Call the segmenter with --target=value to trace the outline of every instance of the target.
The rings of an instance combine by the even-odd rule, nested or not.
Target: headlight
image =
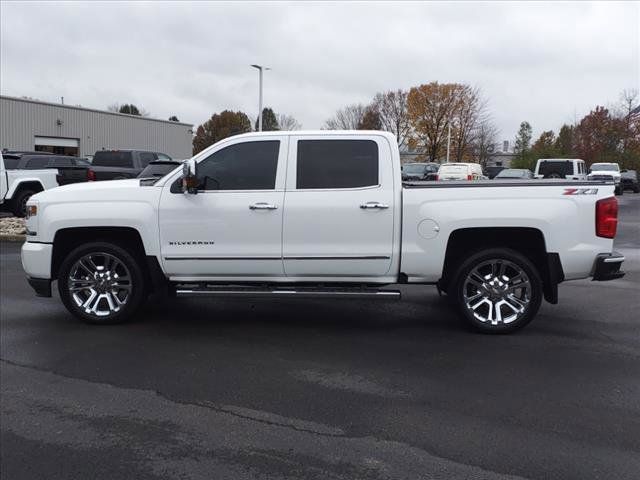
[[[26,214],[25,218],[28,219],[37,215],[37,205],[27,205],[26,208]]]

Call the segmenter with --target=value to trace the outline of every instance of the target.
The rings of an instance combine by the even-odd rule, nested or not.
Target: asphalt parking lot
[[[36,298],[22,275],[18,244],[1,243],[0,330],[1,432],[0,475],[3,479],[242,478],[354,479],[407,478],[489,478],[638,479],[640,468],[640,196],[629,193],[620,198],[621,214],[616,249],[625,254],[627,277],[613,282],[581,281],[561,284],[559,305],[543,304],[538,318],[525,330],[512,336],[482,336],[462,329],[445,300],[431,287],[403,288],[403,302],[234,300],[183,299],[149,306],[133,324],[104,327],[86,326],[69,316],[57,299]]]

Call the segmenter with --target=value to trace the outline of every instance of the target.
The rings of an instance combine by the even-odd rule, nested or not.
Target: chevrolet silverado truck
[[[9,169],[5,167],[4,156],[0,152],[0,205],[3,207],[7,205],[14,215],[18,217],[24,217],[26,212],[26,204],[30,197],[36,193],[58,186],[58,171],[49,169],[26,170],[18,169]]]
[[[611,182],[542,181],[402,182],[399,152],[394,135],[378,131],[255,132],[227,138],[204,150],[160,179],[138,179],[68,185],[33,196],[27,204],[28,237],[22,248],[22,264],[36,295],[50,297],[54,280],[65,308],[82,320],[95,324],[116,323],[131,319],[151,293],[184,296],[322,297],[377,299],[399,299],[401,284],[430,284],[447,294],[460,311],[461,318],[483,333],[504,333],[517,330],[532,321],[543,300],[557,304],[559,283],[576,279],[611,280],[625,275],[620,269],[624,257],[612,251],[617,224],[617,203]]]

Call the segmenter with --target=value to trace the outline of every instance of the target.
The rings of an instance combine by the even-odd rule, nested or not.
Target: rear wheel
[[[18,192],[13,200],[12,208],[13,214],[17,217],[26,217],[26,205],[30,197],[36,193],[35,191],[26,189]]]
[[[104,242],[96,242],[81,246],[69,253],[61,265],[58,280],[58,290],[65,307],[74,315],[87,323],[98,324],[111,324],[124,322],[131,318],[141,305],[144,299],[144,275],[135,257],[118,245]]]
[[[454,298],[462,316],[473,328],[485,333],[509,333],[524,327],[534,318],[540,306],[542,298],[542,283],[536,268],[525,256],[513,250],[500,248],[481,251],[468,258],[459,268],[454,281]]]

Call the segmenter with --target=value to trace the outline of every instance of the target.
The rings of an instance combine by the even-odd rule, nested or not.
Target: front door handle
[[[259,202],[253,204],[249,206],[249,209],[254,210],[274,210],[278,208],[276,205],[271,204],[264,202]]]
[[[361,210],[362,209],[385,209],[389,208],[389,205],[378,202],[368,202],[360,205]]]

